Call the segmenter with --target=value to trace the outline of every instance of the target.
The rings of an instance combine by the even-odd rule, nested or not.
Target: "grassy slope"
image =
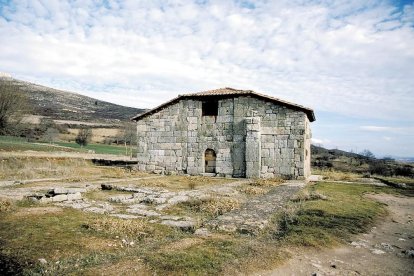
[[[308,188],[312,191],[316,191],[327,196],[329,200],[315,200],[293,203],[295,212],[275,214],[274,222],[257,237],[221,234],[200,238],[190,233],[182,232],[169,228],[139,220],[135,221],[136,225],[125,225],[127,221],[98,215],[91,215],[73,210],[66,210],[52,215],[48,214],[28,215],[23,220],[19,214],[24,208],[16,206],[14,211],[0,212],[0,234],[1,254],[5,260],[13,259],[31,272],[48,269],[50,273],[62,274],[98,271],[111,264],[119,269],[120,264],[129,265],[125,260],[141,260],[150,271],[160,274],[187,274],[191,275],[208,274],[234,274],[256,270],[270,268],[288,256],[284,249],[290,247],[312,246],[317,247],[330,246],[346,241],[354,234],[366,231],[380,217],[386,214],[385,206],[362,196],[366,193],[388,192],[393,193],[398,192],[390,188],[357,184],[319,183]],[[39,257],[54,261],[44,266],[32,265]],[[134,241],[137,246],[120,247],[123,238]],[[188,240],[197,242],[174,250],[174,244],[185,244]],[[117,247],[109,246],[116,243]],[[32,246],[27,246],[29,240]],[[82,245],[77,247],[80,240]],[[59,265],[54,264],[59,260]]]
[[[91,150],[98,154],[106,154],[121,155],[125,155],[125,147],[121,146],[110,145],[96,144],[89,144],[84,147],[80,147],[77,143],[62,142],[58,142],[54,144],[40,143],[34,143],[28,142],[23,138],[7,136],[0,136],[0,150],[7,151],[25,151],[29,150],[36,151],[42,151],[51,152],[55,151],[76,152],[84,153]]]
[[[302,246],[330,246],[348,240],[352,234],[354,234],[367,231],[373,224],[377,218],[386,214],[386,211],[383,205],[379,203],[364,197],[365,193],[392,192],[396,192],[388,187],[379,187],[362,184],[320,183],[319,183],[308,188],[311,192],[318,192],[328,197],[328,200],[315,200],[303,202],[297,213],[282,221],[283,231],[277,234],[288,244]]]

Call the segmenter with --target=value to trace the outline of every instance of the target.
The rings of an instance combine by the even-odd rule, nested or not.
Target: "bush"
[[[75,138],[75,142],[81,146],[87,146],[87,145],[90,141],[92,136],[92,132],[90,128],[80,128],[77,137]]]
[[[410,177],[414,177],[414,171],[412,166],[408,165],[402,165],[404,166],[400,166],[395,169],[395,175],[399,176]]]

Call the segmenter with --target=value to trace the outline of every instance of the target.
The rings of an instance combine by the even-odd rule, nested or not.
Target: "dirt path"
[[[284,265],[272,271],[258,274],[259,275],[414,275],[414,198],[396,196],[385,194],[375,194],[368,197],[386,204],[391,214],[382,222],[375,227],[373,227],[369,233],[359,235],[353,238],[350,244],[333,249],[323,250],[308,250],[304,252],[291,252],[295,256]]]

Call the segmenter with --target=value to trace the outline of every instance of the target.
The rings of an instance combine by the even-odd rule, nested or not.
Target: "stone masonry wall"
[[[310,173],[310,124],[305,114],[301,111],[296,111],[280,105],[250,97],[239,97],[219,100],[218,116],[202,116],[202,102],[197,100],[182,100],[142,119],[137,122],[138,142],[138,168],[143,171],[182,173],[196,175],[204,172],[204,154],[207,148],[216,152],[216,173],[223,176],[246,177],[265,177],[286,176],[290,178],[302,178]],[[249,121],[255,119],[259,131],[249,133]],[[257,156],[252,155],[251,145],[258,147],[254,152]],[[258,143],[252,144],[249,138],[254,138],[254,134]],[[260,162],[245,164],[258,157]],[[259,171],[255,173],[252,168],[258,166]],[[250,168],[250,172],[246,174],[246,167]]]
[[[310,176],[311,174],[311,141],[312,135],[310,126],[310,122],[308,118],[306,116],[305,119],[305,135],[304,140],[305,138],[304,147],[304,177],[306,178]]]
[[[260,177],[268,178],[273,177],[284,177],[296,179],[305,177],[305,167],[304,163],[305,145],[305,121],[308,118],[304,112],[291,109],[285,106],[275,104],[271,102],[265,102],[257,98],[241,97],[239,99],[240,104],[248,107],[248,112],[245,112],[245,117],[251,116],[252,113],[261,118],[260,122],[261,152],[261,164]]]

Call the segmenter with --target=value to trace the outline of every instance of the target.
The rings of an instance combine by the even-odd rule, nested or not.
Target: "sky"
[[[414,1],[310,0],[247,1],[241,0],[172,0],[80,1],[28,0],[14,1],[0,0],[0,72],[10,73],[15,78],[70,91],[119,104],[142,108],[152,108],[180,94],[227,87],[252,90],[315,109],[316,120],[312,125],[313,143],[326,147],[358,152],[368,148],[377,156],[414,157]]]

